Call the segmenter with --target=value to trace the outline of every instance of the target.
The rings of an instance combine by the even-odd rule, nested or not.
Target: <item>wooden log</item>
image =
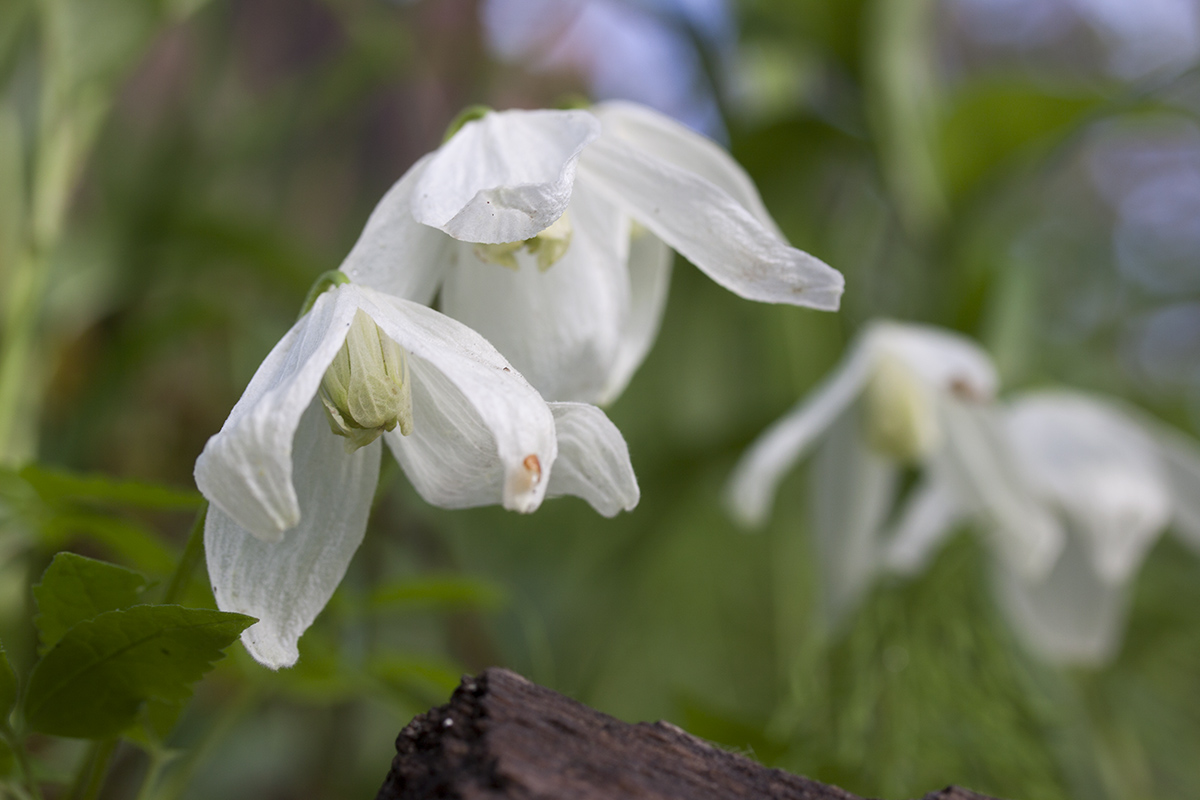
[[[376,800],[432,800],[437,797],[463,800],[863,800],[847,791],[769,767],[713,746],[666,722],[627,724],[505,670],[492,667],[476,677],[465,677],[447,704],[416,717],[396,738],[397,754]],[[924,800],[995,800],[952,786],[925,796]]]

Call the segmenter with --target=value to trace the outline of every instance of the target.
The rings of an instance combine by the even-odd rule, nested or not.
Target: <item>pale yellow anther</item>
[[[538,269],[543,272],[547,270],[561,259],[568,251],[573,234],[573,229],[568,215],[565,211],[556,221],[533,237],[527,240],[496,244],[475,244],[474,251],[476,257],[487,263],[497,264],[513,270],[520,269],[516,256],[523,249],[536,258]]]
[[[941,431],[937,418],[935,405],[929,389],[901,359],[885,354],[879,357],[873,373],[867,385],[864,398],[865,436],[869,445],[880,453],[904,462],[911,462],[931,453],[940,441]]]
[[[384,432],[399,428],[402,435],[408,435],[412,429],[412,400],[407,355],[403,349],[379,329],[369,315],[360,309],[356,313],[345,341],[323,377],[319,393],[333,433],[347,439],[346,448],[351,452],[372,442]]]

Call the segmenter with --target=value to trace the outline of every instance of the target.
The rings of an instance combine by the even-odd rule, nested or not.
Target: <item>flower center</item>
[[[476,244],[474,250],[476,257],[486,263],[494,263],[513,270],[520,269],[515,256],[523,249],[536,258],[539,271],[545,272],[565,255],[569,247],[574,231],[567,212],[564,212],[556,221],[532,238],[520,241],[496,244]]]
[[[346,438],[346,452],[351,452],[372,442],[384,432],[399,428],[402,435],[409,435],[413,425],[411,386],[406,352],[382,331],[367,313],[359,309],[356,313],[345,341],[323,377],[319,394],[333,433]]]
[[[941,433],[933,398],[929,389],[902,360],[886,354],[880,356],[865,391],[865,433],[868,445],[880,453],[903,462],[912,462],[930,453],[940,441]]]

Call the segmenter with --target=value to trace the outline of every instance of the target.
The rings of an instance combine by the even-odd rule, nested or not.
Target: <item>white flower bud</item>
[[[349,452],[369,444],[384,432],[399,428],[402,435],[408,435],[412,429],[412,403],[407,356],[404,350],[387,336],[365,312],[360,309],[356,313],[345,341],[324,375],[319,393],[333,433],[347,438],[346,447]]]
[[[904,462],[913,462],[930,453],[941,441],[941,429],[937,419],[935,403],[929,388],[902,359],[889,354],[881,354],[866,387],[864,399],[865,435],[868,444],[880,453]]]

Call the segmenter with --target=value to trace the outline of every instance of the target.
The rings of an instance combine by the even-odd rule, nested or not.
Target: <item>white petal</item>
[[[634,234],[630,242],[628,262],[631,295],[628,318],[621,330],[616,358],[610,370],[607,383],[598,400],[600,404],[612,403],[622,393],[647,355],[658,334],[669,290],[674,254],[662,240],[646,230]]]
[[[482,336],[461,323],[423,306],[359,287],[344,287],[359,294],[359,303],[385,333],[408,352],[413,392],[413,433],[406,438],[397,431],[384,435],[410,480],[426,500],[438,506],[454,508],[500,502],[508,509],[526,512],[536,510],[545,495],[546,479],[557,454],[553,416],[543,399]]]
[[[707,180],[722,190],[749,212],[779,240],[785,238],[765,207],[751,178],[723,147],[667,116],[645,106],[625,101],[615,100],[597,104],[591,109],[603,124],[603,135],[612,136],[647,154],[667,162]]]
[[[897,523],[887,537],[883,560],[888,569],[902,574],[913,575],[925,569],[937,548],[964,518],[966,513],[949,482],[928,471],[926,475],[914,489],[900,512]]]
[[[1114,583],[1126,581],[1139,566],[1147,550],[1171,519],[1171,501],[1167,481],[1155,444],[1134,422],[1103,401],[1081,394],[1057,391],[1026,394],[1011,405],[1006,418],[1008,437],[1026,480],[1065,511],[1094,561],[1094,568],[1101,578]]]
[[[818,259],[786,244],[729,194],[705,178],[638,150],[610,137],[601,137],[588,147],[580,161],[580,179],[601,187],[608,197],[721,285],[748,299],[805,306],[836,311],[845,283],[842,275]]]
[[[549,496],[573,495],[583,498],[602,515],[610,518],[623,510],[632,510],[639,501],[640,493],[623,435],[601,410],[595,406],[579,403],[549,403],[555,418],[558,444],[558,457],[550,477],[547,491]]]
[[[1145,415],[1139,415],[1143,428],[1157,443],[1161,460],[1171,489],[1174,515],[1174,530],[1185,543],[1200,553],[1200,448],[1194,439]]]
[[[301,513],[300,523],[280,542],[266,542],[250,534],[217,506],[209,507],[205,531],[205,548],[208,572],[220,610],[248,614],[260,620],[241,634],[243,643],[254,659],[273,669],[293,665],[298,658],[297,641],[332,597],[363,537],[378,476],[381,448],[377,442],[347,455],[342,439],[331,433],[319,402],[311,402],[297,429],[293,451],[294,473]]]
[[[1024,479],[1015,462],[1013,453],[1003,433],[1003,423],[997,416],[999,412],[991,407],[944,398],[939,405],[946,432],[944,456],[951,467],[945,471],[962,503],[985,518],[995,548],[1014,570],[1033,579],[1042,577],[1049,571],[1063,546],[1065,536],[1060,524],[1035,491]]]
[[[348,287],[339,287],[319,297],[312,310],[296,323],[265,359],[219,432],[209,439],[195,466],[195,480],[201,492],[245,529],[267,541],[277,541],[300,520],[300,510],[292,478],[293,435],[301,417],[309,405],[326,370],[344,340],[357,306]]]
[[[577,164],[581,151],[599,135],[600,123],[587,111],[511,110],[490,113],[465,125],[431,157],[418,181],[412,210],[416,220],[465,241],[492,243],[510,242],[529,239],[555,221],[568,207]]]
[[[815,438],[828,427],[853,401],[862,390],[870,371],[873,355],[861,338],[835,372],[760,436],[741,457],[732,474],[727,489],[727,506],[732,516],[744,526],[757,526],[766,522],[778,486],[783,477],[804,454]]]
[[[1086,547],[1075,537],[1071,537],[1051,572],[1042,579],[1028,579],[1000,563],[997,570],[997,589],[1001,605],[1013,626],[1030,648],[1044,658],[1057,663],[1100,664],[1112,657],[1118,644],[1126,606],[1125,587],[1100,578],[1094,571]]]
[[[880,557],[880,529],[894,501],[898,470],[892,462],[866,447],[857,409],[852,409],[835,422],[817,454],[811,471],[812,489],[810,494],[816,547],[820,561],[822,592],[825,598],[824,611],[828,624],[834,625],[856,606],[873,579]]]
[[[881,354],[889,354],[899,357],[928,385],[964,398],[980,401],[993,399],[997,391],[998,379],[995,367],[989,355],[977,343],[953,331],[928,325],[884,321],[872,323],[864,335]]]
[[[542,272],[529,252],[517,252],[518,270],[479,260],[471,244],[461,244],[457,261],[448,276],[442,295],[442,311],[484,335],[547,399],[592,402],[600,396],[617,356],[623,326],[629,313],[630,279],[626,264],[629,257],[629,220],[623,213],[582,186],[577,186],[568,213],[574,231],[566,255]]]
[[[431,303],[451,257],[453,240],[438,230],[419,223],[413,218],[412,194],[432,155],[425,156],[410,168],[388,191],[372,212],[359,238],[340,268],[354,282],[423,304]]]

